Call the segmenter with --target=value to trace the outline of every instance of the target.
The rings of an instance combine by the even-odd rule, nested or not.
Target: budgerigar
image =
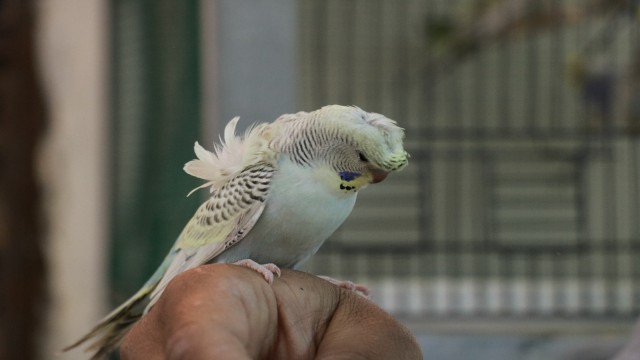
[[[196,141],[195,150],[198,159],[188,162],[184,168],[186,172],[208,182],[197,188],[209,188],[211,195],[198,209],[178,238],[159,268],[137,293],[103,319],[86,335],[64,350],[68,350],[88,341],[93,341],[88,350],[97,351],[92,359],[101,359],[117,346],[131,326],[145,314],[159,298],[169,282],[179,273],[207,263],[233,263],[250,267],[260,273],[270,284],[281,267],[297,269],[306,262],[344,221],[352,210],[358,191],[370,184],[382,181],[391,172],[400,170],[408,164],[408,154],[403,147],[404,131],[393,121],[380,114],[366,112],[356,107],[330,105],[315,111],[283,115],[273,122],[260,124],[247,130],[243,138],[237,137],[235,131],[238,118],[234,118],[225,128],[223,143],[212,152],[205,150]]]

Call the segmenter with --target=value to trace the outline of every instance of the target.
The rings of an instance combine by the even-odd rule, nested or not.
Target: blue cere
[[[355,172],[346,171],[343,171],[339,172],[339,174],[340,178],[344,181],[351,181],[359,177],[362,174]]]

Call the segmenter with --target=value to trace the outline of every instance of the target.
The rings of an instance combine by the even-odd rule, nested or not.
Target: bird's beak
[[[378,183],[384,180],[386,180],[385,179],[389,173],[383,170],[377,169],[371,169],[372,179],[371,183]]]

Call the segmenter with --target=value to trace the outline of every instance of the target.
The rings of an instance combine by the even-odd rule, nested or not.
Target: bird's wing
[[[151,300],[147,310],[155,303],[171,279],[180,273],[206,263],[242,239],[251,229],[259,218],[264,208],[275,166],[267,162],[261,162],[244,169],[213,194],[206,202],[201,205],[184,229],[172,249],[159,269],[149,282],[158,282],[150,296]]]

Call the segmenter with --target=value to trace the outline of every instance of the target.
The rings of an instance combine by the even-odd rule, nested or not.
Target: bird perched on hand
[[[271,284],[281,267],[296,269],[306,262],[344,221],[352,210],[358,191],[370,184],[384,180],[389,173],[400,170],[408,164],[408,155],[403,146],[404,131],[393,121],[380,114],[366,112],[356,107],[329,105],[317,111],[283,115],[272,123],[264,123],[248,129],[242,138],[235,136],[237,116],[226,126],[223,143],[210,152],[195,143],[195,152],[198,158],[187,163],[184,168],[186,172],[207,182],[196,189],[209,188],[211,195],[198,209],[182,232],[158,269],[136,294],[109,314],[81,339],[63,350],[68,350],[88,341],[93,341],[87,350],[97,351],[92,359],[101,359],[117,346],[126,333],[156,302],[168,284],[177,274],[207,263],[228,263],[246,266],[258,272]]]

